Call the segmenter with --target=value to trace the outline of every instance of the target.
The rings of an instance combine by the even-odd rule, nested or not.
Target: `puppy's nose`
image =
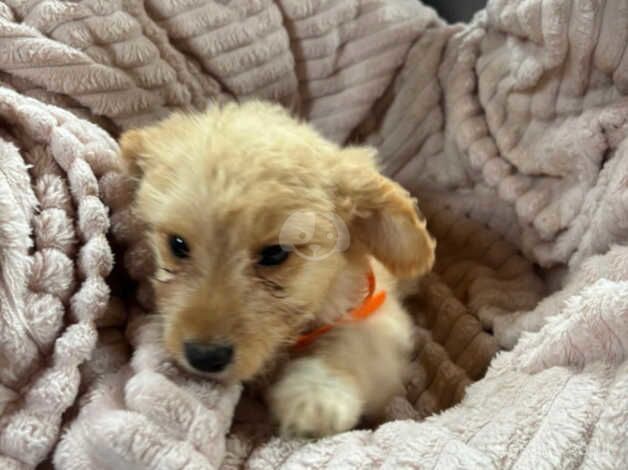
[[[233,347],[229,345],[219,344],[207,344],[192,342],[186,342],[184,345],[184,354],[190,366],[200,371],[214,373],[224,370],[231,361],[233,357]]]

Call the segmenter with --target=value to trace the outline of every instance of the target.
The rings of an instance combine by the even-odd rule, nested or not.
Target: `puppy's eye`
[[[263,266],[274,266],[279,265],[286,261],[290,254],[289,248],[278,245],[271,245],[262,249],[259,254],[259,258],[256,264]]]
[[[175,257],[183,259],[189,257],[189,248],[185,240],[181,236],[177,235],[170,235],[168,240],[170,249],[172,253]]]

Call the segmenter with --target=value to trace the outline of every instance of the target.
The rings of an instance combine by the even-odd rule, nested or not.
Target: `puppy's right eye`
[[[189,248],[185,240],[180,236],[175,234],[169,236],[169,246],[171,251],[174,256],[181,259],[186,259],[189,255]]]
[[[257,263],[262,266],[274,266],[282,264],[288,258],[290,254],[290,250],[285,247],[281,245],[271,245],[262,249],[259,254],[259,258]]]

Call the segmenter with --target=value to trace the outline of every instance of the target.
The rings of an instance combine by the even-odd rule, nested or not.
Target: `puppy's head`
[[[434,258],[434,243],[417,215],[415,203],[400,186],[377,173],[372,150],[364,148],[340,149],[278,107],[258,102],[216,107],[202,115],[175,115],[153,127],[126,132],[121,139],[122,158],[139,181],[136,199],[137,213],[147,224],[158,267],[153,278],[157,306],[164,319],[164,343],[177,362],[191,370],[225,380],[247,380],[258,374],[280,349],[294,340],[306,324],[316,320],[340,275],[371,253],[397,276],[414,276],[430,269]]]

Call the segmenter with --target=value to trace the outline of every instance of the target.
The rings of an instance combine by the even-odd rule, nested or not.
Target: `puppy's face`
[[[164,320],[164,344],[173,357],[185,368],[227,381],[250,379],[270,363],[279,350],[296,339],[306,324],[317,318],[338,275],[369,253],[376,257],[395,274],[408,277],[428,271],[433,262],[434,243],[417,217],[414,201],[397,185],[376,172],[371,150],[358,148],[341,149],[327,141],[310,128],[293,120],[279,107],[253,101],[243,105],[228,105],[197,116],[175,115],[153,127],[126,132],[121,139],[122,154],[130,172],[140,180],[135,200],[138,216],[146,222],[157,265],[153,280],[157,307]]]

